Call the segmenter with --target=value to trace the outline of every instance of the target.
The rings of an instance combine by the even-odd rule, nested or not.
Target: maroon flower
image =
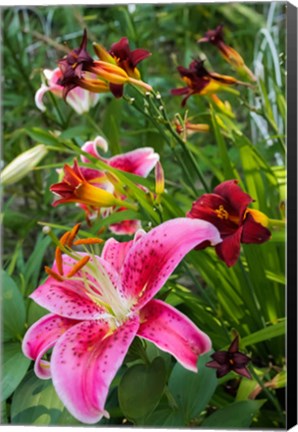
[[[231,344],[228,351],[218,351],[211,355],[212,361],[205,363],[207,367],[218,369],[216,371],[217,378],[220,378],[232,371],[247,378],[252,379],[251,375],[247,368],[247,364],[250,362],[250,358],[244,354],[239,351],[239,338],[237,335]]]
[[[222,183],[215,188],[212,193],[202,195],[198,200],[193,203],[192,208],[187,214],[187,217],[202,219],[210,222],[218,228],[223,241],[215,247],[217,254],[229,267],[234,265],[239,259],[241,243],[255,243],[259,244],[265,242],[271,237],[271,233],[266,227],[268,220],[267,216],[257,210],[246,208],[253,200],[248,194],[244,193],[237,183],[237,180],[229,180]],[[210,245],[209,244],[204,244],[199,247],[201,249]]]
[[[214,30],[208,30],[202,38],[198,40],[198,43],[207,42],[212,44],[217,47],[220,53],[225,60],[235,68],[238,72],[248,76],[254,82],[256,79],[254,75],[246,65],[243,59],[239,53],[233,48],[225,43],[223,33],[223,25],[218,25]]]
[[[245,85],[245,84],[228,75],[221,75],[214,72],[210,72],[204,67],[203,60],[198,59],[191,62],[188,69],[182,66],[178,66],[177,69],[187,86],[182,88],[172,89],[171,94],[180,96],[181,95],[185,95],[182,101],[182,107],[186,104],[187,99],[194,94],[206,95],[207,94],[213,94],[221,90],[225,90],[229,85],[240,84]]]
[[[86,49],[87,45],[87,33],[85,29],[84,31],[83,38],[79,48],[72,50],[66,57],[59,61],[59,67],[62,73],[62,77],[58,83],[64,87],[64,97],[66,97],[69,91],[78,86],[83,76],[83,71],[88,71],[93,64],[94,61]]]

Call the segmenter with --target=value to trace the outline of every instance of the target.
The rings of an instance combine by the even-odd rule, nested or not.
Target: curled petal
[[[153,148],[148,147],[144,147],[127,153],[115,156],[111,158],[107,161],[109,165],[120,170],[144,177],[146,177],[149,173],[155,166],[159,159],[159,154],[155,153]]]
[[[53,351],[51,362],[53,384],[59,397],[71,414],[84,423],[96,423],[104,416],[109,416],[104,408],[110,384],[122,363],[139,325],[138,318],[134,317],[127,321],[121,326],[113,330],[107,322],[102,320],[86,321],[78,324],[67,331],[58,341]]]
[[[141,325],[138,331],[138,336],[142,337],[151,341],[162,350],[170,353],[186,368],[195,372],[197,371],[197,362],[199,355],[203,354],[211,349],[211,342],[208,336],[200,330],[183,314],[173,307],[159,300],[151,300],[140,312]]]
[[[34,371],[39,378],[44,379],[50,378],[51,374],[50,367],[50,363],[42,359],[42,357],[48,350],[54,346],[56,342],[63,333],[79,321],[64,318],[54,314],[50,314],[43,317],[29,328],[22,342],[22,348],[24,355],[33,360],[35,360]]]
[[[44,94],[50,90],[50,88],[44,84],[42,84],[35,94],[35,103],[38,109],[43,112],[46,111],[46,108],[43,102],[43,100]]]
[[[187,253],[201,242],[208,240],[214,245],[220,242],[221,240],[218,230],[208,222],[196,219],[182,218],[178,218],[166,222],[153,229],[147,234],[138,240],[128,253],[124,262],[121,274],[122,278],[122,286],[126,297],[130,297],[134,303],[136,309],[140,308],[148,302],[160,289],[177,266]]]
[[[98,136],[92,141],[87,141],[82,147],[83,151],[88,153],[94,157],[100,160],[104,159],[100,156],[100,155],[97,150],[97,148],[99,148],[105,152],[107,152],[108,148],[108,144],[106,140],[102,136]],[[87,157],[82,155],[81,158],[82,162],[87,163],[91,162],[90,161]]]

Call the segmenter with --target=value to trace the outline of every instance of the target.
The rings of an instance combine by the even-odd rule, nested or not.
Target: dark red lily
[[[207,31],[204,36],[198,40],[198,43],[207,42],[211,43],[218,48],[223,58],[230,64],[239,72],[248,75],[251,80],[255,81],[256,79],[254,75],[246,65],[243,59],[239,53],[233,48],[225,43],[224,39],[223,30],[223,25],[218,25],[215,29]]]
[[[215,188],[212,193],[202,195],[198,200],[193,203],[192,208],[187,214],[187,217],[202,219],[210,222],[218,228],[223,241],[215,247],[217,254],[229,267],[234,265],[239,259],[241,243],[255,243],[259,244],[265,242],[271,237],[271,233],[266,227],[268,220],[267,216],[258,210],[248,209],[248,205],[254,200],[249,195],[242,191],[236,180],[229,180],[222,183]],[[199,248],[207,247],[210,244],[202,244]]]
[[[59,61],[59,67],[62,73],[62,77],[58,83],[64,87],[64,97],[66,97],[69,91],[78,86],[83,77],[83,71],[88,71],[93,64],[94,61],[90,55],[87,50],[87,33],[85,29],[84,31],[83,38],[79,48],[72,50],[66,57]]]
[[[211,355],[212,361],[205,363],[207,367],[218,369],[216,371],[217,378],[221,378],[227,374],[231,371],[250,379],[252,378],[250,373],[247,368],[247,364],[250,362],[250,358],[244,354],[239,351],[239,338],[237,335],[231,344],[228,351],[218,351]]]
[[[204,61],[199,59],[191,61],[188,69],[182,66],[178,66],[177,69],[180,75],[187,86],[182,88],[172,89],[171,94],[179,96],[184,95],[185,96],[182,101],[182,107],[186,104],[187,99],[194,94],[206,95],[216,93],[221,90],[229,90],[229,85],[240,84],[245,85],[247,84],[239,81],[233,77],[227,75],[223,75],[213,72],[209,72],[204,66]]]

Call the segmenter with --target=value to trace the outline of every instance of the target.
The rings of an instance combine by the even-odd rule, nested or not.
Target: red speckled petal
[[[147,177],[150,172],[155,166],[159,159],[159,154],[155,153],[153,148],[148,147],[144,147],[119,155],[113,157],[108,160],[107,161],[109,165],[120,170],[144,177]]]
[[[130,319],[113,331],[107,322],[102,320],[83,322],[73,327],[60,338],[53,351],[51,362],[52,375],[53,383],[59,397],[71,414],[83,423],[95,423],[108,414],[104,409],[110,384],[122,363],[139,325],[138,316]]]
[[[140,312],[141,324],[137,334],[139,336],[149,340],[159,347],[162,350],[172,354],[185,368],[197,372],[197,362],[199,355],[209,351],[211,348],[211,342],[208,336],[196,327],[193,322],[175,308],[159,300],[151,300]]]
[[[42,359],[42,357],[49,349],[53,347],[61,335],[72,326],[78,323],[78,321],[68,319],[52,314],[50,314],[43,317],[30,327],[30,328],[25,335],[22,344],[22,349],[25,356],[35,361],[34,369],[37,376],[42,379],[51,378],[50,363]]]
[[[91,300],[87,293],[84,281],[78,281],[70,279],[60,282],[51,277],[49,277],[44,284],[39,286],[30,296],[34,301],[51,312],[68,318],[80,320],[101,318],[102,314],[106,313],[106,310]],[[98,257],[95,257],[96,265],[100,270],[99,266],[102,266],[116,290],[118,291],[118,281],[119,277],[115,272],[111,265]],[[64,275],[68,273],[72,267],[77,261],[66,255],[62,255]],[[89,274],[85,274],[85,278],[87,278],[89,282],[93,283],[92,288],[99,296],[106,286],[101,286],[97,280]],[[75,274],[74,278],[82,278],[84,275],[84,268]],[[54,263],[53,270],[58,273],[56,262]],[[87,254],[81,252],[78,256],[82,257]],[[91,258],[90,263],[93,263],[93,258]]]
[[[200,220],[185,218],[177,218],[166,222],[153,229],[137,241],[128,253],[123,265],[121,274],[122,278],[122,286],[125,296],[132,298],[136,309],[140,309],[144,305],[155,295],[164,284],[168,278],[187,253],[201,242],[208,240],[214,245],[220,242],[221,240],[218,230],[208,222]]]
[[[106,261],[110,263],[117,272],[120,273],[123,263],[128,252],[134,243],[134,241],[123,242],[119,242],[113,238],[106,241],[102,251],[101,257]]]

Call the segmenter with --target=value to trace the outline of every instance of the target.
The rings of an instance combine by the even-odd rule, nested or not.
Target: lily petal
[[[109,230],[113,233],[120,235],[131,235],[141,228],[141,222],[138,220],[126,220],[121,222],[113,224],[109,226]]]
[[[186,368],[195,372],[197,371],[197,362],[199,355],[209,351],[211,348],[211,342],[208,336],[196,327],[193,322],[175,308],[159,300],[151,300],[140,312],[141,324],[137,334],[141,337],[147,339],[155,344],[162,350],[171,354]]]
[[[105,242],[102,252],[101,256],[103,260],[109,263],[119,274],[123,266],[124,261],[129,251],[136,241],[140,240],[144,235],[146,235],[145,231],[141,230],[137,231],[133,240],[126,242],[119,242],[113,238],[111,238]]]
[[[179,263],[189,251],[202,242],[208,240],[214,245],[221,241],[219,233],[215,226],[205,221],[195,219],[183,218],[177,218],[166,222],[153,229],[147,234],[137,241],[128,253],[123,265],[121,273],[123,290],[126,297],[131,298],[134,303],[134,308],[139,309],[149,301],[163,285]]]
[[[84,272],[81,270],[76,273],[75,278],[80,280],[67,279],[62,282],[56,281],[53,277],[49,277],[44,284],[39,286],[30,296],[36,303],[52,312],[68,318],[80,320],[101,318],[106,312],[105,308],[95,303],[87,294],[84,279]],[[118,276],[110,264],[101,258],[96,257],[96,262],[92,259],[88,262],[94,265],[101,274],[101,268],[109,277],[112,284],[118,291]],[[66,255],[62,255],[63,274],[67,274],[77,261]],[[88,273],[88,282],[92,284],[93,291],[97,289],[96,294],[100,294],[100,282]],[[58,266],[54,261],[53,271],[58,273]],[[84,253],[79,253],[80,258],[87,255]]]
[[[120,170],[144,177],[146,177],[154,167],[159,159],[159,154],[155,153],[153,148],[147,147],[139,148],[139,149],[128,152],[124,154],[118,155],[111,158],[107,161],[109,165]]]
[[[51,377],[50,364],[48,361],[42,360],[42,356],[51,348],[55,345],[56,342],[63,333],[79,321],[64,318],[54,314],[48,314],[32,325],[25,335],[22,344],[22,348],[24,355],[33,360],[35,360],[34,371],[37,376],[42,379],[47,379]]]
[[[260,244],[270,239],[271,235],[271,232],[265,227],[261,224],[255,221],[252,215],[248,213],[245,219],[243,226],[241,240],[244,243],[248,243],[246,244],[253,243]]]
[[[243,192],[239,185],[237,180],[230,180],[223,182],[216,187],[213,192],[221,196],[226,199],[235,210],[236,209],[241,221],[248,206],[254,200],[247,193]]]
[[[240,244],[242,232],[242,227],[240,227],[235,233],[229,236],[225,237],[222,243],[218,244],[215,248],[218,255],[226,264],[229,267],[233,266],[237,261],[239,257],[241,245]]]
[[[124,261],[128,252],[133,245],[133,241],[123,242],[119,242],[113,238],[106,241],[102,251],[101,257],[106,261],[110,263],[116,271],[120,274]]]
[[[72,280],[68,280],[64,282],[59,282],[52,277],[49,277],[44,284],[39,286],[30,296],[36,303],[54,313],[58,314],[63,317],[80,320],[89,319],[94,319],[99,318],[106,312],[104,308],[97,305],[85,294],[85,290],[83,282],[76,282]]]
[[[59,397],[71,414],[84,423],[96,423],[104,416],[108,417],[108,413],[104,409],[106,399],[108,394],[109,386],[121,364],[136,333],[139,324],[138,317],[133,317],[115,330],[112,330],[107,321],[86,321],[78,324],[67,331],[58,341],[54,348],[51,361],[52,377],[54,386]]]
[[[234,366],[233,371],[236,373],[245,377],[249,379],[252,379],[252,377],[249,371],[244,367],[235,367]]]

